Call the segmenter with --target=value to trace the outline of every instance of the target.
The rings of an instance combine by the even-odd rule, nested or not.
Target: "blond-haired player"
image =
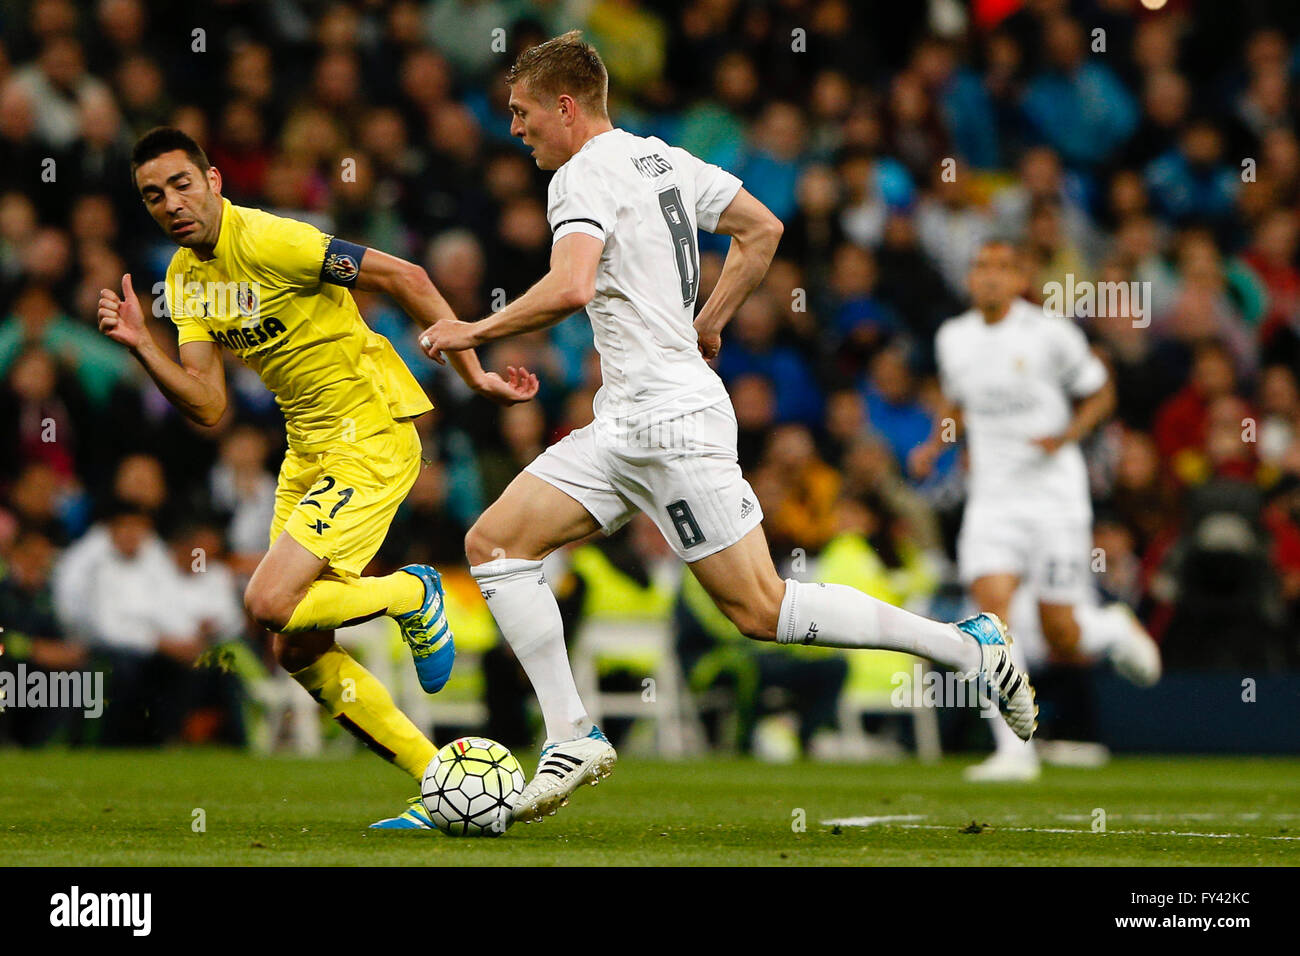
[[[1036,724],[1032,688],[1009,660],[1005,628],[993,615],[980,615],[956,625],[927,620],[844,586],[783,581],[774,567],[761,526],[762,511],[736,460],[737,423],[726,389],[706,361],[718,355],[721,331],[767,270],[783,229],[781,222],[730,174],[654,137],[639,137],[613,126],[607,111],[607,72],[597,52],[574,31],[524,51],[509,73],[511,132],[531,148],[538,167],[556,171],[549,187],[548,214],[554,237],[549,273],[516,301],[475,324],[444,318],[422,334],[422,346],[436,360],[496,339],[546,327],[585,307],[601,359],[603,385],[594,402],[595,421],[542,452],[475,523],[465,542],[472,572],[539,697],[548,736],[536,774],[517,804],[515,817],[530,822],[556,810],[582,782],[594,782],[614,768],[615,751],[589,719],[574,686],[555,597],[543,583],[541,560],[556,548],[598,530],[613,532],[638,509],[649,515],[723,612],[745,633],[756,640],[909,651],[989,681],[1014,732],[1027,739]],[[715,289],[696,316],[699,268],[696,228],[731,236],[731,246]]]

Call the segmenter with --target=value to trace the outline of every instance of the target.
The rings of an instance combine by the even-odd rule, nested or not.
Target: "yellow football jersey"
[[[315,453],[340,441],[357,441],[390,427],[393,421],[418,416],[434,407],[388,340],[365,324],[348,289],[322,279],[324,269],[336,280],[354,279],[360,263],[348,255],[326,255],[332,238],[311,225],[223,201],[223,216],[213,259],[203,261],[190,248],[178,248],[168,268],[165,296],[181,344],[208,339],[228,348],[257,373],[274,395],[283,413],[289,445],[302,453]]]

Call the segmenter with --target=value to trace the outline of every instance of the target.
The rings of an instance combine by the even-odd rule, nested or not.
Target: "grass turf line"
[[[975,785],[962,782],[960,759],[933,765],[767,765],[739,759],[710,759],[680,764],[625,759],[599,788],[583,788],[564,811],[540,824],[514,827],[500,839],[449,838],[440,834],[367,832],[368,822],[398,812],[416,789],[410,780],[367,755],[338,759],[259,758],[229,751],[192,750],[157,752],[0,751],[0,864],[7,865],[918,865],[1293,865],[1300,861],[1300,839],[1300,823],[1300,759],[1124,758],[1098,770],[1048,768],[1037,785]],[[920,818],[836,830],[821,821],[864,816]],[[1107,833],[1091,833],[1094,809],[1106,810]],[[206,814],[206,833],[192,832],[195,808]],[[1230,837],[1174,836],[1165,831],[1235,835]],[[803,811],[807,830],[795,833],[796,811]],[[972,822],[989,825],[977,833],[963,832]]]

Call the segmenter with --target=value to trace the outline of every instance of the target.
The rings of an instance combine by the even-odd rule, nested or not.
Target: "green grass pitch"
[[[513,828],[501,838],[451,838],[429,832],[368,832],[365,824],[398,811],[415,789],[410,780],[368,755],[317,760],[254,757],[232,752],[203,750],[163,752],[0,752],[0,863],[7,865],[1001,865],[1283,865],[1300,863],[1300,759],[1125,758],[1097,770],[1049,768],[1035,785],[968,785],[961,780],[961,760],[932,765],[766,765],[739,759],[710,759],[680,764],[624,759],[608,781],[577,793],[569,807],[540,824]],[[1098,809],[1105,811],[1105,833],[1092,832]],[[195,810],[202,810],[207,832],[194,832]]]

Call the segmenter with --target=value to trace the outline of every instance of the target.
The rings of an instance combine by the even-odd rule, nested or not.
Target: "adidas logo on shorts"
[[[742,498],[740,516],[743,519],[749,516],[752,512],[755,506],[754,502],[746,498]]]

